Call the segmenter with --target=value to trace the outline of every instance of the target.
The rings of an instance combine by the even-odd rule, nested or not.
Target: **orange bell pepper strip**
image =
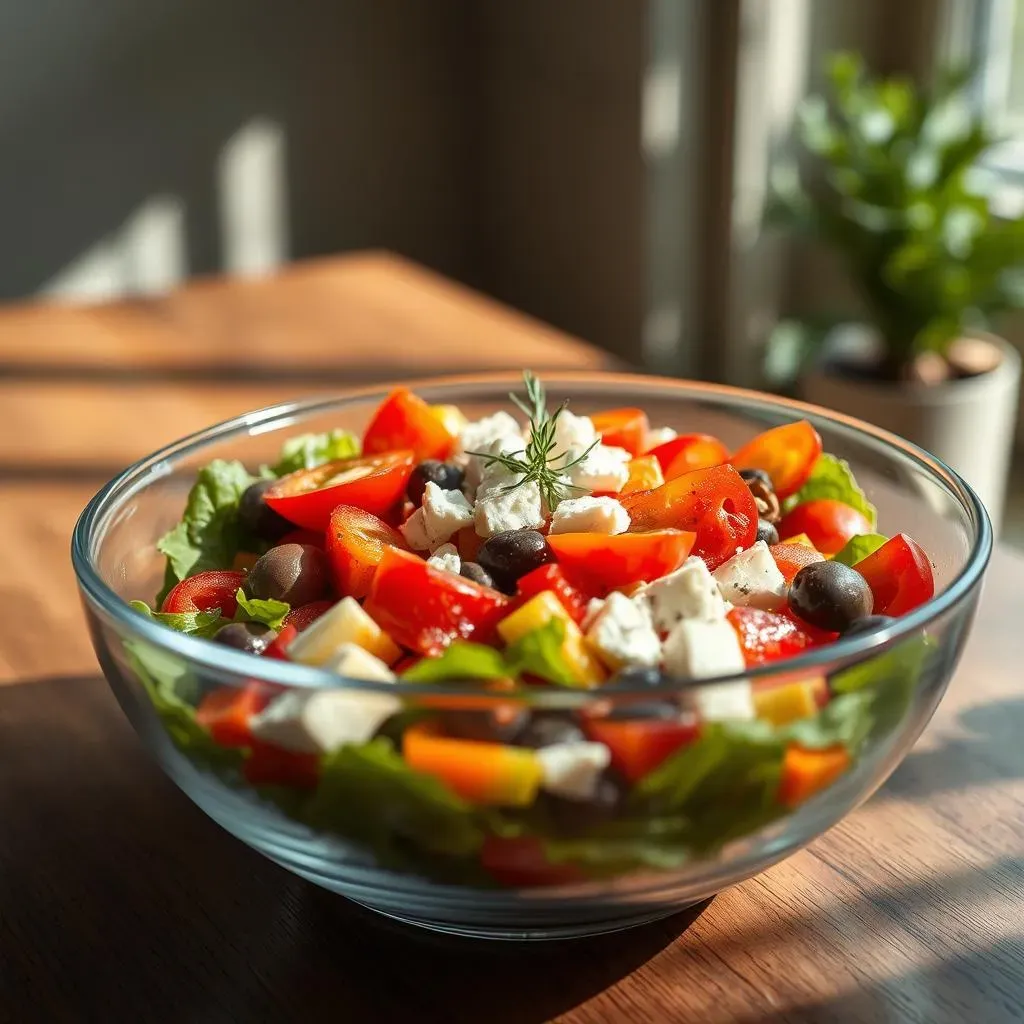
[[[831,784],[850,767],[851,759],[844,745],[836,745],[818,750],[807,749],[796,745],[790,745],[785,752],[782,774],[777,795],[779,803],[789,808],[794,808]]]
[[[448,738],[441,735],[436,723],[422,722],[407,729],[403,737],[403,757],[411,769],[436,777],[459,796],[471,803],[498,806],[529,806],[536,797],[542,778],[541,762],[532,749],[484,742]]]
[[[624,449],[634,456],[641,454],[645,445],[650,426],[646,412],[638,408],[618,408],[597,413],[591,417],[594,427],[600,435],[604,444]]]

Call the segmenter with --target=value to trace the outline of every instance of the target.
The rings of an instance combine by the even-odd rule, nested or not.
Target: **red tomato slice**
[[[804,533],[817,550],[825,554],[834,554],[840,551],[852,537],[872,532],[872,524],[863,514],[845,503],[834,499],[815,499],[799,504],[780,521],[777,528],[781,537],[792,537]]]
[[[283,622],[283,627],[293,626],[298,633],[303,631],[333,606],[335,602],[328,600],[317,600],[294,608],[287,614]]]
[[[596,595],[603,595],[614,589],[638,582],[647,582],[661,577],[681,566],[694,546],[695,533],[673,529],[662,529],[644,533],[629,533],[614,535],[591,533],[571,533],[548,535],[548,542],[567,578]]]
[[[427,459],[444,459],[451,451],[455,438],[447,429],[442,418],[424,401],[406,389],[400,388],[393,391],[379,406],[365,432],[362,445],[365,455],[409,448],[413,451],[417,462]]]
[[[824,560],[824,556],[820,552],[805,545],[796,543],[780,543],[771,545],[769,549],[775,561],[787,584],[791,584],[798,571],[808,564]]]
[[[241,687],[223,687],[206,694],[196,709],[196,722],[208,730],[214,742],[227,747],[244,747],[253,745],[253,738],[250,727],[252,718],[268,704],[274,694],[270,688],[262,684],[251,683]]]
[[[628,465],[629,476],[620,493],[625,494],[643,490],[649,490],[661,486],[665,481],[660,464],[655,456],[647,454],[637,457],[631,460]]]
[[[590,598],[597,595],[585,593],[568,582],[561,566],[554,564],[545,564],[528,573],[519,579],[517,586],[518,596],[525,601],[544,591],[552,591],[572,618],[579,624],[583,621]]]
[[[582,880],[583,876],[582,870],[577,865],[551,863],[547,858],[542,841],[537,836],[503,837],[488,835],[483,844],[480,855],[482,867],[500,884],[510,887],[523,888],[546,886],[565,885]]]
[[[874,614],[897,616],[907,613],[930,599],[935,591],[932,566],[924,550],[908,536],[900,533],[854,567],[868,582],[874,596]]]
[[[335,588],[341,596],[364,597],[369,591],[375,573],[386,547],[395,547],[407,551],[407,546],[400,532],[372,514],[351,506],[342,505],[333,510],[326,537],[326,547]]]
[[[309,470],[300,470],[278,480],[263,495],[268,505],[288,520],[308,529],[322,532],[326,530],[332,511],[339,505],[353,506],[380,516],[393,507],[404,492],[416,460],[413,450],[403,449],[360,458],[333,461]]]
[[[243,775],[251,785],[278,785],[306,789],[316,788],[320,777],[319,755],[292,752],[272,745],[257,741],[252,745],[250,755],[243,764]]]
[[[622,496],[620,500],[631,516],[630,531],[646,531],[672,527],[697,532],[692,554],[702,557],[712,571],[734,555],[738,547],[748,548],[756,541],[757,511],[751,492],[736,470],[726,465],[683,474],[655,489]]]
[[[738,637],[747,667],[754,666],[795,656],[813,645],[813,640],[793,619],[772,612],[746,607],[735,607],[726,615]]]
[[[650,427],[647,415],[643,410],[636,408],[622,408],[596,413],[591,419],[604,444],[625,449],[633,456],[638,456],[643,452],[647,435]]]
[[[777,496],[782,499],[796,492],[808,478],[822,450],[821,438],[810,423],[804,420],[773,428],[757,436],[737,451],[729,460],[736,469],[761,469],[770,475]]]
[[[299,630],[295,625],[285,622],[277,636],[265,649],[262,656],[285,661],[290,660],[286,652],[289,644],[297,637]]]
[[[696,433],[679,436],[651,450],[648,454],[657,458],[662,469],[665,479],[669,480],[689,472],[721,465],[729,460],[729,451],[720,440],[708,434]]]
[[[696,739],[699,734],[699,722],[695,715],[676,721],[651,719],[613,720],[598,718],[586,718],[583,727],[588,739],[605,744],[610,750],[613,767],[629,782],[635,783],[656,768],[680,748]]]
[[[180,582],[167,594],[161,606],[161,611],[171,613],[184,613],[219,610],[225,619],[233,618],[237,609],[236,593],[245,581],[245,572],[212,570],[199,573]]]
[[[401,645],[428,656],[438,655],[455,639],[472,639],[487,642],[497,623],[507,611],[508,599],[498,592],[451,573],[431,567],[417,555],[386,546],[365,603],[366,611],[386,633]]]

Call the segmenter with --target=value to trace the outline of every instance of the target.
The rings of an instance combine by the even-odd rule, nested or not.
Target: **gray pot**
[[[802,381],[802,393],[807,401],[865,420],[916,443],[955,469],[971,484],[985,504],[998,532],[1014,439],[1021,368],[1020,354],[1000,337],[986,336],[1002,353],[1000,364],[991,372],[937,386],[884,383],[845,377],[822,367],[809,372]]]

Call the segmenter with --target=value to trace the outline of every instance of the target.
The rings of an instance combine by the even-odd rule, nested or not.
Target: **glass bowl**
[[[384,684],[351,680],[298,664],[259,658],[166,629],[131,610],[129,599],[151,600],[161,585],[164,563],[154,541],[177,522],[197,469],[214,458],[240,459],[251,467],[271,461],[289,434],[340,427],[360,432],[387,389],[359,389],[329,400],[300,401],[249,413],[170,445],[120,474],[90,502],[73,531],[72,557],[98,659],[127,717],[168,775],[207,814],[244,842],[296,874],[393,918],[450,933],[520,939],[593,934],[635,925],[680,910],[775,864],[829,829],[877,789],[905,755],[933,714],[960,656],[974,614],[992,543],[989,521],[979,499],[955,473],[913,445],[873,427],[815,407],[728,387],[631,375],[564,373],[544,377],[550,397],[568,397],[577,414],[623,406],[643,407],[654,425],[712,433],[733,448],[769,426],[807,417],[822,435],[825,450],[847,460],[880,514],[883,532],[910,532],[934,560],[937,593],[933,599],[884,630],[816,648],[794,660],[754,669],[737,678],[632,690],[529,689],[497,694],[480,684]],[[575,815],[548,808],[534,817],[498,808],[469,807],[423,776],[410,775],[390,739],[374,739],[377,764],[368,771],[359,759],[312,790],[248,785],[240,761],[245,752],[223,752],[206,741],[191,712],[202,696],[217,687],[243,687],[255,680],[287,688],[343,687],[398,695],[414,715],[426,705],[483,714],[514,699],[518,708],[548,718],[601,713],[641,701],[689,701],[694,689],[730,686],[745,678],[759,694],[782,686],[828,685],[834,698],[809,724],[850,752],[835,780],[802,802],[780,799],[779,779],[793,742],[772,726],[718,724],[720,748],[675,765],[676,777],[610,812]],[[520,381],[509,373],[428,380],[410,385],[430,403],[459,405],[471,419],[505,407]]]

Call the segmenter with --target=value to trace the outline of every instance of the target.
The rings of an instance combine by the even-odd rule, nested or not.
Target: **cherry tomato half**
[[[302,632],[333,606],[335,602],[328,600],[317,600],[294,608],[287,614],[282,624],[283,627],[294,627],[297,633]]]
[[[236,593],[245,581],[245,572],[212,570],[199,573],[180,582],[167,594],[161,606],[161,611],[171,613],[184,613],[219,610],[225,619],[233,618],[237,609]]]
[[[497,591],[451,573],[431,567],[417,555],[386,546],[364,607],[377,624],[401,645],[428,656],[438,655],[454,640],[471,638],[486,642],[507,610],[508,599]]]
[[[736,469],[762,469],[770,476],[776,493],[780,499],[795,493],[806,481],[822,451],[822,440],[810,423],[804,420],[769,429],[742,446],[729,460]]]
[[[621,408],[597,413],[591,417],[594,427],[600,435],[604,444],[624,449],[635,457],[643,452],[647,435],[650,427],[647,415],[643,410],[636,408]]]
[[[854,568],[867,580],[874,596],[874,614],[897,616],[907,613],[934,596],[934,575],[928,556],[918,544],[905,534],[898,534],[872,554],[856,564]]]
[[[768,611],[749,607],[733,607],[726,616],[737,634],[747,667],[754,666],[794,656],[814,645],[811,637],[791,618]]]
[[[387,546],[408,550],[405,540],[398,531],[373,514],[351,506],[341,505],[332,512],[328,529],[326,547],[335,588],[341,596],[364,597],[369,591],[375,572]]]
[[[862,513],[843,502],[833,499],[815,499],[799,504],[779,522],[777,527],[780,536],[785,538],[802,534],[806,536],[817,550],[825,554],[834,554],[840,551],[852,537],[872,532],[872,524]]]
[[[647,453],[657,458],[662,469],[665,479],[669,480],[689,472],[721,465],[729,460],[729,451],[721,441],[711,435],[700,433],[679,436],[658,446]]]
[[[673,529],[662,529],[649,532],[612,535],[592,533],[569,533],[548,535],[548,543],[555,554],[558,564],[572,583],[582,586],[595,595],[606,595],[609,591],[638,582],[648,582],[666,575],[682,565],[694,546],[695,533]]]
[[[696,538],[692,553],[703,558],[712,571],[734,555],[738,547],[748,548],[756,541],[757,523],[757,509],[751,492],[736,470],[727,464],[684,474],[654,489],[621,496],[620,500],[631,516],[631,531],[650,531],[669,527],[696,532]]]
[[[444,459],[451,451],[455,438],[446,427],[444,418],[420,398],[406,389],[400,387],[389,394],[376,411],[364,434],[362,446],[364,454],[373,454],[410,448],[417,462],[427,459]]]
[[[265,492],[264,499],[271,508],[290,521],[311,530],[326,531],[332,511],[339,505],[353,506],[380,516],[394,506],[403,493],[416,461],[413,450],[404,449],[358,458],[332,461],[312,469],[297,471],[278,480]]]

